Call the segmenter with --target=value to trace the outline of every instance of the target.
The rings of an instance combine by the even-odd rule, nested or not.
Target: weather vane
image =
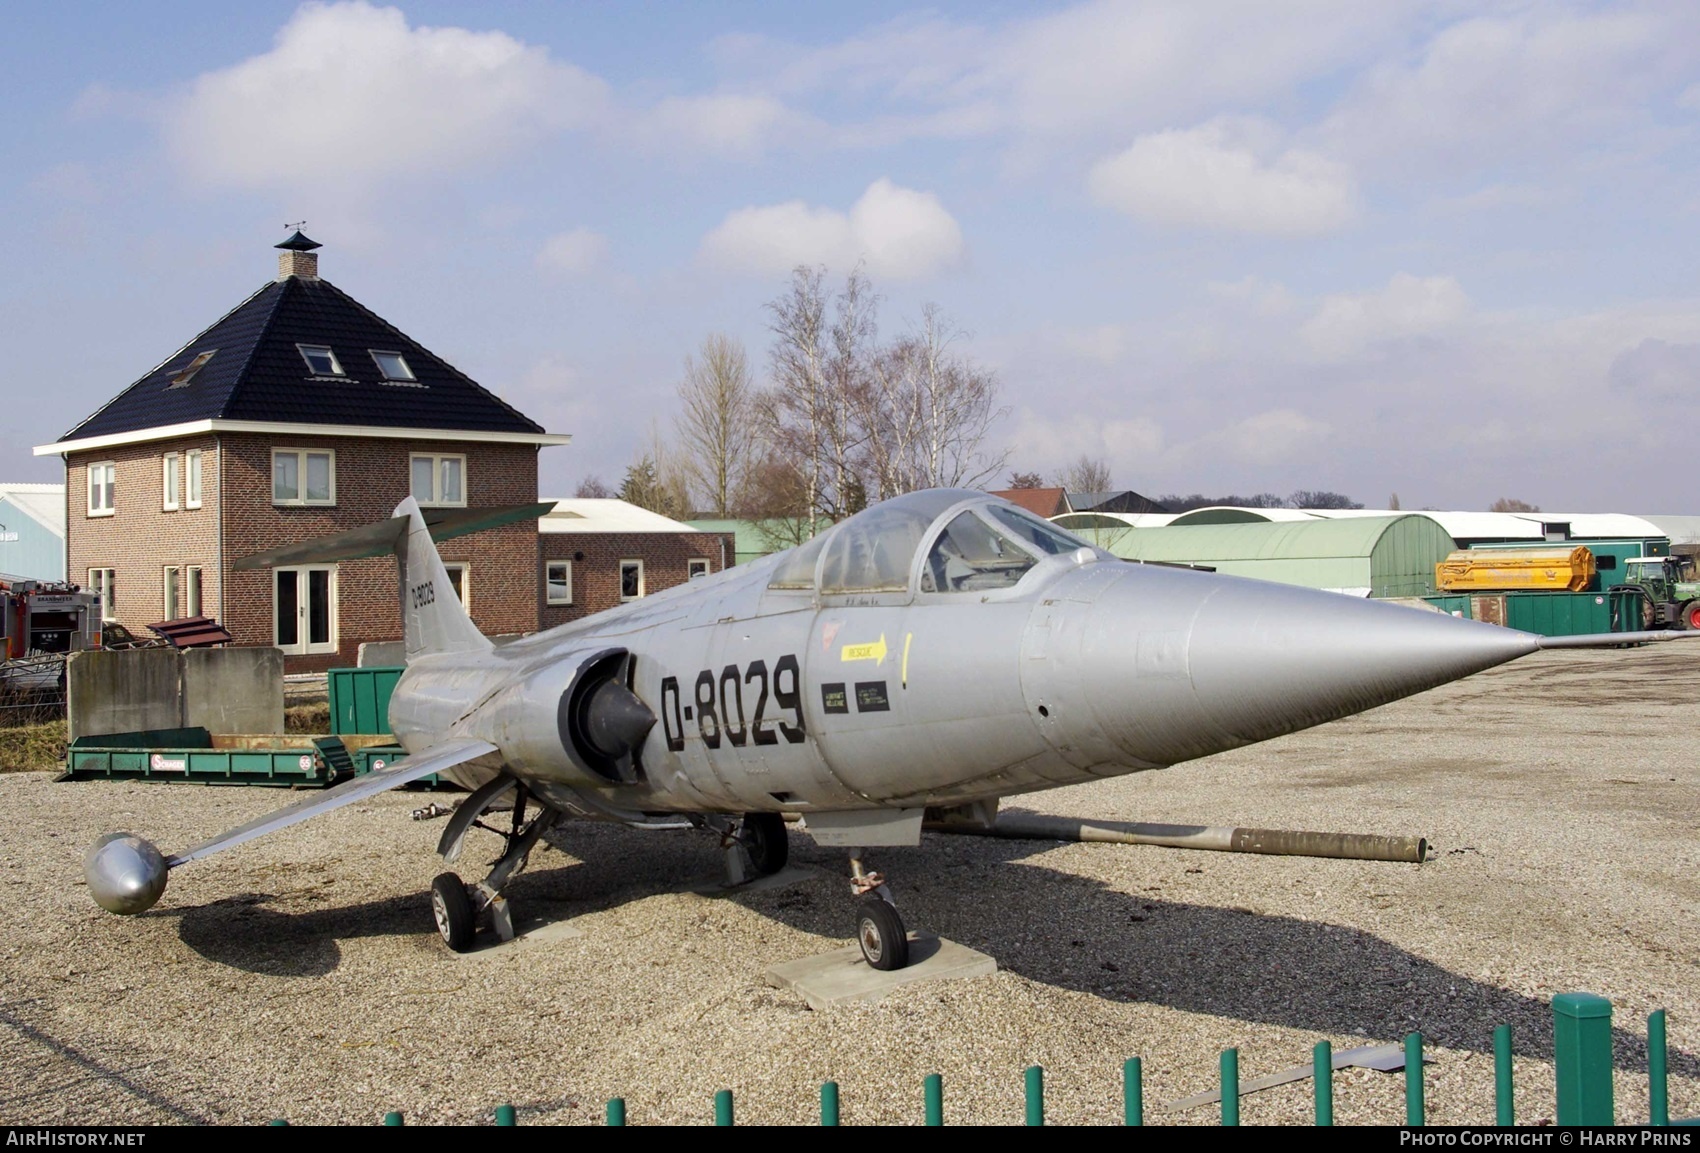
[[[287,230],[293,231],[302,228],[308,221],[303,220],[295,223],[286,223],[283,227]]]

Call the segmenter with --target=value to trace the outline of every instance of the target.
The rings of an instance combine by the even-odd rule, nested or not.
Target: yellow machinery
[[[1518,549],[1466,550],[1454,551],[1436,565],[1436,589],[1442,593],[1534,590],[1582,592],[1588,589],[1596,574],[1596,564],[1592,552],[1584,546]]]

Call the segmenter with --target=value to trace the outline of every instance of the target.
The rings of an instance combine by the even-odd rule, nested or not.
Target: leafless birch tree
[[[741,343],[721,334],[712,334],[703,340],[698,357],[686,357],[684,378],[678,390],[679,408],[673,421],[678,442],[677,461],[689,483],[698,510],[720,517],[731,516],[742,500],[743,490],[752,462],[756,434],[754,392],[746,351]]]

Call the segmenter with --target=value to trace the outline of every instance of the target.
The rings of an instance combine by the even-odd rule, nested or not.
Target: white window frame
[[[272,488],[272,505],[282,507],[333,507],[337,504],[336,479],[336,453],[334,449],[324,448],[308,448],[274,447],[271,451],[273,465],[268,481]],[[329,457],[329,500],[309,500],[306,495],[306,458],[310,455],[325,455]],[[298,497],[294,499],[278,499],[276,491],[275,459],[281,455],[294,455],[297,459],[297,477]]]
[[[347,373],[332,348],[327,346],[297,343],[297,348],[308,368],[311,377],[318,379],[347,379]],[[334,372],[327,374],[315,369],[308,355],[308,349],[323,352],[330,360]]]
[[[624,603],[643,598],[646,594],[646,586],[643,560],[639,559],[627,558],[619,561],[618,573],[619,577],[620,600]],[[636,565],[637,575],[637,586],[638,590],[636,596],[627,596],[624,591],[625,587],[624,575],[627,565]]]
[[[340,643],[339,565],[314,563],[300,566],[282,566],[272,569],[272,621],[274,645],[288,655],[308,655],[338,652]],[[310,580],[309,574],[315,570],[326,570],[330,574],[327,582],[329,638],[327,642],[314,643],[308,640],[309,626],[307,591]],[[279,638],[277,597],[279,572],[294,572],[297,585],[298,628],[296,644],[284,646]]]
[[[712,565],[709,558],[688,558],[687,563],[687,580],[695,579],[701,576],[712,575]],[[692,570],[701,565],[700,572]]]
[[[116,621],[115,604],[115,594],[116,568],[88,568],[88,582],[86,587],[99,597],[102,622]]]
[[[180,619],[177,609],[181,601],[182,587],[182,567],[173,565],[163,567],[162,596],[163,613],[162,620],[169,621]]]
[[[86,468],[87,490],[87,516],[92,517],[103,517],[115,515],[116,461],[91,462]],[[95,471],[103,469],[105,504],[101,506],[95,505]]]
[[[410,453],[408,474],[409,490],[422,507],[467,507],[468,473],[466,455],[453,453]],[[460,475],[460,500],[446,501],[438,498],[438,489],[441,478],[440,466],[443,461],[452,459],[459,461]],[[432,490],[430,499],[423,499],[413,492],[413,475],[414,461],[426,459],[431,461]]]
[[[569,560],[555,560],[545,559],[543,572],[545,603],[549,605],[573,605],[573,562]],[[549,592],[551,585],[550,570],[556,567],[563,567],[565,571],[564,583],[567,591],[564,599],[555,598]]]
[[[162,507],[164,511],[177,511],[181,505],[179,495],[182,455],[177,452],[167,452],[162,455],[162,484],[163,496]]]
[[[452,574],[455,569],[460,571],[460,596],[463,609],[469,613],[471,609],[470,566],[468,562],[450,561],[443,562],[445,570]],[[451,589],[454,582],[451,578]]]
[[[402,353],[383,349],[367,349],[378,370],[381,381],[386,384],[408,386],[418,386],[420,382]],[[393,377],[388,374],[379,358],[387,356],[395,358],[400,361],[403,369],[409,374],[405,377]]]
[[[188,509],[198,509],[202,507],[202,450],[196,449],[185,452],[183,474],[184,492],[183,508]]]
[[[204,592],[203,588],[204,568],[199,565],[187,565],[182,567],[181,599],[184,603],[183,618],[203,617],[203,608]]]

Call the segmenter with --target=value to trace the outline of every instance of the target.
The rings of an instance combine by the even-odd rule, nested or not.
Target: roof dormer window
[[[397,352],[374,350],[368,350],[380,371],[384,380],[389,383],[411,384],[417,382],[417,378],[402,355]]]
[[[188,386],[197,373],[210,361],[217,349],[199,352],[184,369],[171,378],[168,388],[178,388]]]
[[[342,377],[346,375],[337,358],[329,347],[298,344],[297,347],[314,377]]]

